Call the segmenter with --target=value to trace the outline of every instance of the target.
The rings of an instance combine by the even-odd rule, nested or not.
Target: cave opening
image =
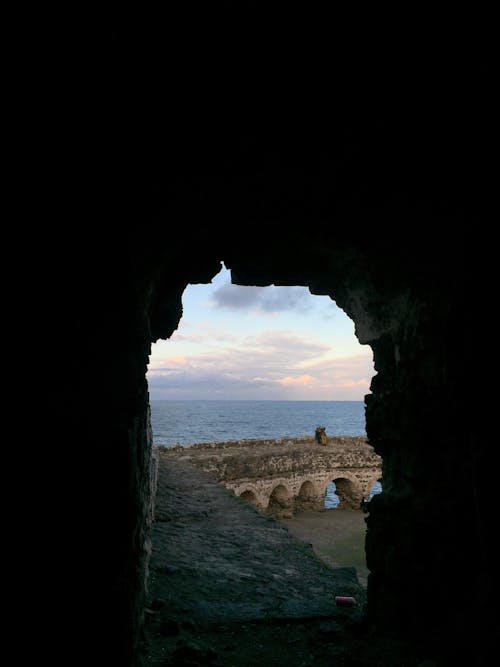
[[[373,253],[368,246],[345,249],[307,239],[296,252],[300,260],[277,268],[272,247],[268,257],[262,248],[247,250],[244,257],[228,255],[226,263],[236,284],[251,286],[307,284],[312,294],[334,296],[355,324],[357,339],[373,348],[376,374],[371,381],[371,394],[366,396],[366,427],[370,442],[384,461],[384,491],[376,496],[377,501],[367,517],[366,553],[370,574],[368,578],[368,616],[379,632],[402,636],[420,637],[428,621],[420,593],[434,590],[441,575],[436,569],[434,555],[426,547],[428,534],[440,545],[440,555],[449,554],[453,569],[445,572],[448,581],[460,566],[460,558],[451,558],[450,550],[460,526],[453,519],[446,522],[446,541],[435,523],[435,498],[446,495],[446,508],[453,505],[454,487],[448,474],[451,454],[461,440],[455,428],[448,432],[450,421],[442,422],[443,405],[454,415],[456,369],[453,363],[455,347],[449,347],[449,327],[456,313],[448,300],[447,283],[443,280],[437,284],[443,289],[437,293],[432,279],[432,301],[428,298],[426,277],[418,273],[417,287],[409,290],[405,272],[413,272],[411,261],[400,262],[388,281],[385,273],[388,257],[379,247]],[[218,272],[211,258],[206,267],[199,258],[196,279],[188,266],[184,271],[185,280],[179,284],[180,266],[166,267],[156,290],[149,291],[149,321],[144,334],[152,340],[168,339],[177,328],[182,314],[181,297],[186,285],[206,283]],[[144,400],[144,413],[135,409],[127,433],[137,438],[137,450],[144,452],[143,471],[149,467],[140,420],[148,415],[149,397],[139,365],[131,369],[132,378]],[[458,606],[451,608],[443,597],[442,603],[451,611],[445,622],[430,610],[433,622],[445,633],[461,622]],[[145,531],[134,533],[136,553],[146,568]],[[435,263],[433,276],[452,273],[446,270],[453,258],[448,253],[448,264]],[[131,590],[139,603],[144,593],[137,575]],[[422,449],[432,452],[432,466]],[[317,258],[322,251],[323,259],[319,269]],[[141,527],[143,515],[138,513],[136,519]],[[290,265],[300,267],[296,274],[290,270]],[[422,488],[417,501],[413,491]],[[142,612],[139,604],[136,618],[140,620]],[[422,563],[427,565],[423,578]],[[139,309],[139,320],[145,309]],[[123,356],[128,359],[128,347]]]
[[[182,297],[184,311],[178,328],[169,339],[156,344],[162,351],[151,355],[148,376],[154,445],[189,448],[193,443],[201,444],[257,438],[305,438],[320,454],[324,446],[314,442],[314,427],[319,422],[325,423],[328,437],[325,452],[340,446],[334,438],[366,438],[363,394],[367,391],[374,372],[371,350],[367,355],[355,337],[353,322],[336,305],[331,296],[314,296],[303,287],[244,287],[239,301],[233,293],[241,287],[231,285],[221,270],[220,280],[214,280],[215,286],[207,295],[207,285],[188,286]],[[237,495],[267,516],[283,522],[294,536],[300,539],[300,532],[294,534],[295,524],[286,524],[298,512],[316,512],[322,509],[323,486],[306,478],[294,491],[286,482],[276,484],[263,493],[243,485]],[[319,549],[318,555],[331,567],[341,564],[358,572],[357,580],[366,588],[367,575],[364,555],[365,523],[359,521],[356,536],[349,535],[350,541],[357,540],[356,557],[347,562]],[[344,389],[349,400],[320,401],[313,391],[319,387],[322,392]],[[326,340],[334,338],[340,322],[344,335],[339,338],[336,352],[345,355],[329,357]],[[197,291],[198,308],[205,312],[191,315],[189,290],[192,286]],[[224,306],[242,329],[242,333],[228,330]],[[261,332],[256,321],[260,311],[265,315],[267,328]],[[322,301],[321,309],[308,306],[305,298]],[[227,413],[225,403],[230,397],[237,408]],[[341,498],[353,497],[352,487],[346,486]],[[225,328],[212,313],[223,311]],[[277,387],[288,396],[287,401],[275,394]],[[290,310],[298,310],[300,322],[290,314]],[[258,413],[251,412],[252,402],[258,403]],[[234,344],[234,338],[241,348],[235,350],[227,342]],[[307,543],[315,547],[315,538],[307,537]],[[283,412],[283,404],[292,404],[290,410]],[[334,317],[327,313],[326,307],[334,310]],[[285,311],[286,317],[279,320],[280,311]],[[238,402],[238,384],[243,389]],[[263,393],[268,401],[258,401]],[[359,500],[352,509],[360,510]],[[196,389],[190,399],[190,386]],[[277,415],[282,423],[275,424]],[[242,475],[249,473],[245,466]]]
[[[150,401],[167,400],[254,400],[341,401],[346,404],[344,412],[333,415],[325,426],[327,435],[366,435],[364,412],[346,405],[351,402],[362,403],[374,373],[372,352],[369,346],[360,344],[355,334],[353,321],[337,304],[331,296],[312,293],[307,287],[285,285],[249,286],[232,283],[227,267],[223,266],[209,284],[188,284],[182,295],[182,318],[170,337],[153,343],[149,359],[147,376]],[[242,413],[237,424],[217,434],[219,439],[264,436],[270,437],[268,415],[263,415],[257,432],[249,431]],[[312,434],[322,415],[312,403],[308,421],[298,432],[285,425],[276,434],[290,437]],[[203,431],[195,431],[179,435],[181,443],[203,441]],[[159,444],[173,444],[167,439],[174,437],[173,432],[165,435],[157,427],[156,440]],[[175,430],[177,414],[169,414]],[[214,418],[218,415],[215,409],[207,418]],[[196,415],[192,410],[190,417],[194,422]],[[158,427],[163,426],[158,415]]]
[[[378,632],[433,640],[424,630],[432,622],[445,636],[454,636],[454,627],[464,627],[465,619],[460,605],[451,605],[444,594],[439,598],[450,614],[441,616],[436,607],[428,610],[421,596],[444,590],[440,579],[445,575],[447,594],[453,591],[452,581],[466,565],[460,552],[454,554],[461,530],[453,512],[448,510],[445,523],[435,511],[437,497],[443,509],[461,506],[453,481],[468,459],[457,455],[457,447],[466,452],[462,434],[452,419],[463,399],[458,391],[460,372],[458,343],[450,334],[458,320],[457,297],[451,298],[451,278],[456,257],[454,250],[426,255],[423,247],[404,246],[395,260],[394,247],[373,244],[334,242],[333,233],[324,237],[295,231],[290,234],[285,262],[279,243],[261,245],[255,236],[250,248],[225,244],[224,260],[235,284],[246,286],[306,285],[313,295],[324,295],[335,300],[354,322],[357,340],[373,349],[375,370],[365,402],[367,439],[384,462],[383,492],[377,495],[367,517],[366,554],[369,569],[367,615]],[[182,293],[187,285],[208,283],[220,270],[219,254],[208,244],[186,263],[186,244],[178,252],[178,260],[155,270],[154,279],[137,307],[135,330],[144,332],[139,353],[145,360],[149,341],[169,339],[178,326],[182,313]],[[130,473],[131,508],[138,507],[138,481],[147,479],[148,459],[146,420],[150,402],[142,364],[128,366],[131,378],[120,387],[113,385],[116,424],[123,428],[123,405],[134,395],[138,397],[131,409],[126,433],[136,451],[131,460],[138,461],[143,477]],[[146,569],[147,555],[144,510],[130,513],[130,523],[135,525],[133,549],[139,564],[131,579],[130,596],[137,601],[135,621],[140,624],[144,585],[138,574]],[[116,355],[117,377],[123,377],[131,349],[138,349],[137,337],[129,335],[121,355]],[[484,586],[468,590],[469,601],[480,600]],[[471,525],[478,527],[473,506],[465,508]],[[444,570],[438,567],[437,553],[451,565]],[[429,536],[441,548],[429,550]],[[121,561],[125,572],[129,572],[129,560]],[[117,428],[117,443],[123,432]],[[127,470],[128,459],[121,464]],[[120,581],[128,580],[124,573]]]

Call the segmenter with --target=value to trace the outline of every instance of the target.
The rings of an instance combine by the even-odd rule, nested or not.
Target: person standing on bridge
[[[315,430],[315,438],[317,443],[320,444],[325,445],[327,444],[327,440],[326,429],[324,426],[317,426]]]

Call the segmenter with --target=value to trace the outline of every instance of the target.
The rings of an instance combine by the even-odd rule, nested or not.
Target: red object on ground
[[[355,605],[357,600],[353,597],[349,596],[336,596],[335,599],[337,606],[343,606],[350,607]]]

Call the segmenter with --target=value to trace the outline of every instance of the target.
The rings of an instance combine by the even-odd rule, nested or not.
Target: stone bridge
[[[336,486],[335,492],[339,498],[341,508],[359,509],[362,498],[368,498],[374,482],[382,479],[382,461],[364,437],[328,437],[326,445],[319,445],[312,437],[286,438],[271,440],[246,440],[210,443],[199,443],[186,446],[158,447],[164,455],[190,460],[193,464],[213,474],[217,480],[237,496],[253,504],[260,510],[272,515],[287,515],[298,509],[324,509],[328,483],[334,481]]]

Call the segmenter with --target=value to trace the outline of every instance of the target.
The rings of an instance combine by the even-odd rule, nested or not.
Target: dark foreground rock
[[[389,647],[371,644],[368,656],[366,641],[370,633],[364,618],[365,588],[360,585],[352,568],[330,568],[315,555],[309,544],[292,537],[284,525],[258,513],[254,508],[235,497],[207,474],[186,461],[176,460],[160,455],[157,492],[144,646],[144,664],[150,667],[163,665],[217,665],[221,666],[280,665],[294,666],[317,665],[417,665],[419,662],[381,662],[373,655],[377,650],[386,656]],[[353,596],[357,601],[355,607],[337,607],[335,596]],[[390,645],[391,654],[404,652],[403,648]]]

